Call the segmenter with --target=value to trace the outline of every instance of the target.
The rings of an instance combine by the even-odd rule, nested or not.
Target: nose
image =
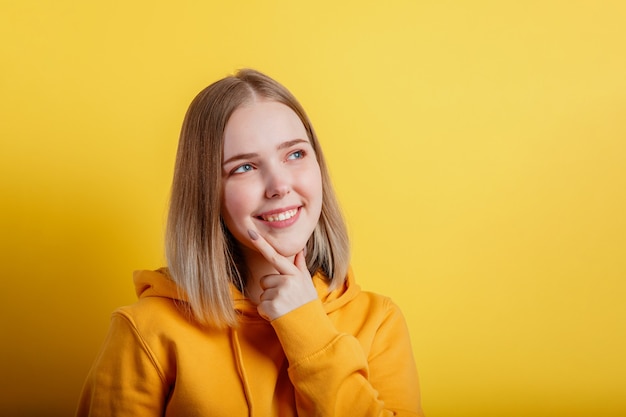
[[[281,198],[288,194],[291,189],[289,173],[280,167],[271,167],[273,168],[266,171],[266,180],[265,195],[267,199]]]

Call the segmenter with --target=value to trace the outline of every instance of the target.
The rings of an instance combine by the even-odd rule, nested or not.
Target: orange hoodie
[[[259,317],[255,306],[233,287],[232,291],[236,309],[241,313],[239,327],[222,329],[203,327],[191,321],[180,311],[177,287],[163,271],[136,271],[134,279],[139,302],[113,312],[109,333],[86,381],[76,416],[222,416],[226,417],[251,416],[422,416],[417,374],[406,324],[400,310],[387,298],[360,290],[350,274],[343,288],[329,292],[327,282],[319,274],[313,277],[319,298],[271,322]]]

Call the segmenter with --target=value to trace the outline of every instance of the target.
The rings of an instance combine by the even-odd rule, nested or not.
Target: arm
[[[362,345],[354,336],[338,332],[324,311],[318,299],[272,322],[290,362],[289,374],[295,389],[299,416],[323,416],[346,415],[363,417],[370,416],[422,416],[420,404],[418,380],[407,329],[402,315],[396,306],[388,302],[372,343],[369,358],[365,355]]]
[[[349,334],[339,332],[325,312],[314,287],[302,252],[298,253],[292,261],[282,256],[261,236],[251,229],[249,233],[251,242],[276,270],[276,274],[267,275],[261,278],[260,285],[263,291],[257,308],[261,316],[272,323],[289,361],[289,375],[295,389],[299,417],[347,415],[358,417],[408,416],[421,416],[418,383],[407,328],[397,307],[383,309],[379,304],[378,313],[373,314],[366,308],[357,312],[356,320],[372,316],[379,317],[368,324],[375,327],[369,358],[357,338]]]
[[[144,416],[163,416],[165,403],[169,389],[163,371],[148,346],[138,333],[130,317],[119,311],[113,314],[109,332],[102,348],[89,374],[82,393],[76,415],[77,417]]]
[[[407,325],[404,317],[399,308],[388,299],[385,299],[385,313],[372,344],[368,359],[370,370],[370,381],[378,390],[387,407],[396,411],[397,415],[416,415],[423,416],[417,371]]]

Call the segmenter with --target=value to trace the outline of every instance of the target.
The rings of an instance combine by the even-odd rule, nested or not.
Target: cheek
[[[321,172],[319,167],[316,163],[308,173],[306,177],[307,189],[310,190],[311,197],[321,202],[322,198],[322,179]]]
[[[237,234],[235,230],[234,230],[241,221],[246,211],[246,195],[245,190],[231,184],[229,184],[224,187],[224,197],[222,203],[222,216],[228,228],[233,234]]]
[[[312,213],[317,212],[317,217],[321,212],[323,197],[323,185],[321,172],[317,163],[305,171],[299,178],[299,182],[301,186],[300,191],[309,203],[309,209],[312,210]]]

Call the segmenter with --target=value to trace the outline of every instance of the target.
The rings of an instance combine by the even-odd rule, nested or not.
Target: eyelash
[[[296,154],[300,154],[300,156],[294,159],[301,159],[305,157],[306,155],[306,151],[302,150],[297,150],[289,154],[287,159],[290,159],[290,157]]]
[[[253,168],[252,164],[248,163],[246,163],[239,166],[232,171],[231,170],[231,174],[238,174],[248,172],[252,170]],[[250,167],[250,169],[242,169],[246,167]]]
[[[232,169],[231,174],[240,174],[251,171],[255,168],[254,167],[253,165],[249,163],[244,163],[233,170]],[[296,160],[304,158],[307,154],[308,153],[304,150],[296,150],[287,155],[287,159],[290,160],[294,159]],[[297,156],[293,159],[292,156]],[[295,155],[299,154],[299,156]]]

